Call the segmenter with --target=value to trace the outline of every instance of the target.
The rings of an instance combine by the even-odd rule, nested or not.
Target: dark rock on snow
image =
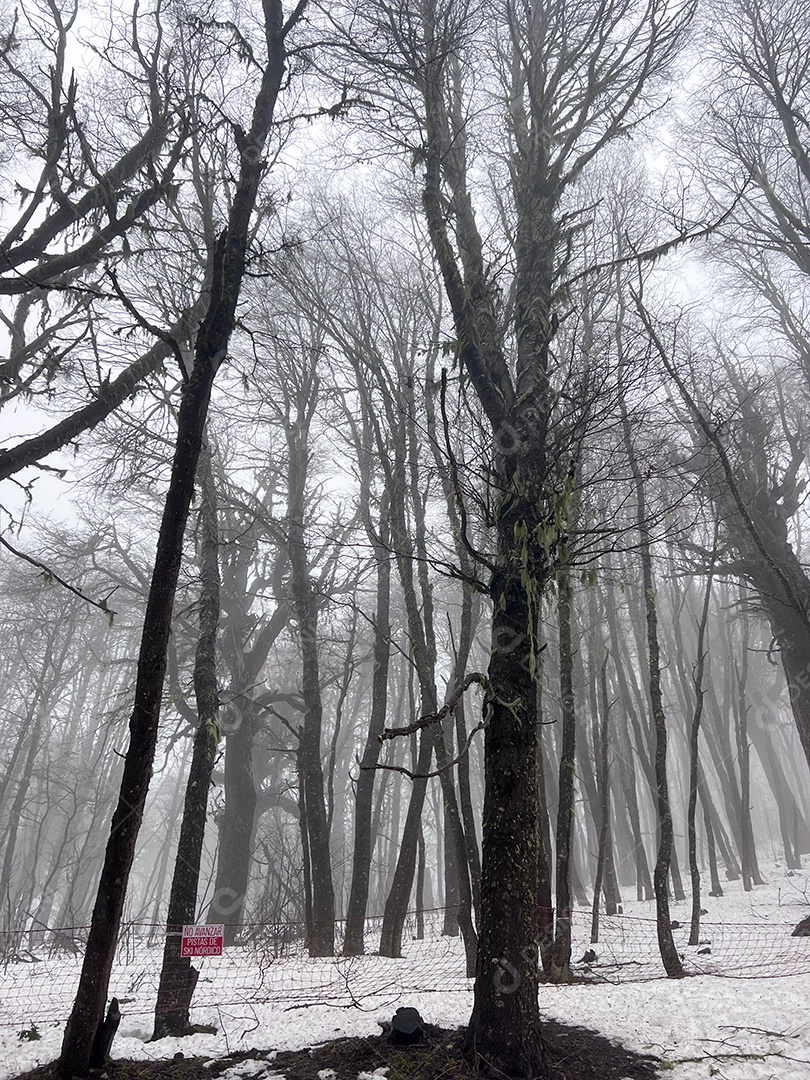
[[[390,1039],[395,1043],[407,1045],[419,1042],[423,1036],[423,1021],[417,1009],[410,1007],[402,1007],[397,1009],[391,1023],[391,1030]]]

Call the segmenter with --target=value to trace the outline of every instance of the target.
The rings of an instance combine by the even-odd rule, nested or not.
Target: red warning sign
[[[223,951],[224,925],[219,924],[211,925],[187,925],[183,927],[181,943],[181,957],[202,957],[221,956]]]

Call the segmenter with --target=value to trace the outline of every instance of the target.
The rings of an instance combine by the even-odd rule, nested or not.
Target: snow
[[[676,940],[693,969],[698,962],[727,974],[701,974],[676,982],[661,977],[650,904],[627,903],[622,917],[604,921],[595,964],[579,968],[595,981],[568,986],[540,986],[540,1006],[542,1014],[598,1031],[632,1049],[662,1057],[666,1076],[678,1080],[808,1080],[810,1076],[810,938],[790,938],[790,930],[807,911],[808,878],[804,873],[787,880],[784,870],[770,869],[770,883],[745,894],[738,883],[724,884],[728,896],[704,902],[709,911],[701,938],[712,942],[710,955],[698,957],[684,946],[686,930],[676,931]],[[259,1080],[278,1075],[273,1066],[274,1051],[299,1049],[348,1035],[376,1035],[399,1005],[414,1006],[426,1021],[451,1028],[467,1022],[472,1004],[471,984],[464,977],[460,943],[444,939],[408,943],[408,958],[396,961],[369,956],[348,961],[310,961],[300,956],[277,958],[260,972],[245,950],[232,950],[231,968],[206,960],[198,992],[192,1021],[217,1025],[218,1033],[149,1042],[155,977],[131,946],[116,977],[131,990],[113,1050],[115,1058],[170,1059],[178,1052],[215,1059],[239,1050],[249,1055],[224,1074],[230,1080]],[[64,1028],[63,1011],[78,961],[44,959],[39,963],[9,964],[0,969],[0,1080],[57,1057]],[[575,960],[588,948],[589,913],[576,917]],[[36,1023],[41,1039],[21,1042],[17,1033]],[[688,903],[672,906],[672,918],[688,924]],[[240,978],[218,988],[217,971],[223,976],[236,966]],[[377,1072],[357,1080],[384,1080]],[[354,1080],[325,1075],[319,1080]]]

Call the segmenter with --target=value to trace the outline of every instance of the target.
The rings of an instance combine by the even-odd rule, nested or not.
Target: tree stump
[[[109,1059],[112,1043],[120,1023],[121,1017],[118,999],[113,996],[106,1017],[99,1026],[93,1042],[89,1060],[90,1068],[103,1068]]]

